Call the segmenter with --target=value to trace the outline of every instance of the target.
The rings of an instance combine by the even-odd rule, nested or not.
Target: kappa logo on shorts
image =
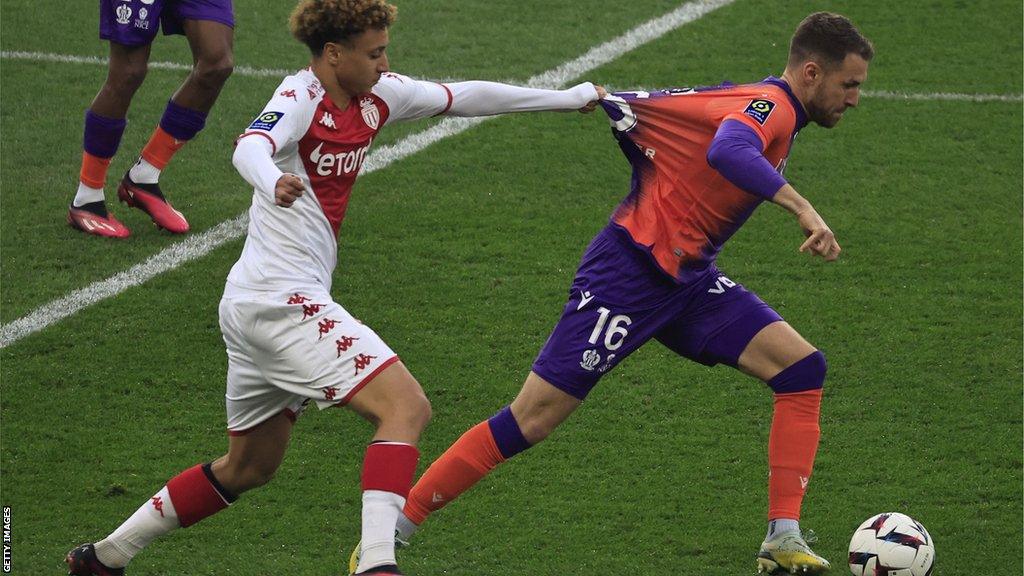
[[[291,295],[286,303],[290,305],[301,304],[311,301],[311,299],[305,296],[295,292],[292,296]]]
[[[326,400],[330,401],[335,399],[339,388],[333,387],[323,388],[322,391],[324,394]]]
[[[761,125],[765,124],[768,118],[777,104],[767,99],[754,99],[747,106],[743,113],[751,117]]]
[[[325,318],[318,323],[319,339],[322,340],[324,336],[330,333],[340,321],[327,318]]]
[[[256,119],[250,124],[249,129],[269,131],[283,118],[284,114],[283,112],[270,111],[264,113]]]
[[[337,357],[340,358],[342,353],[346,352],[354,345],[354,341],[361,339],[357,337],[346,336],[342,336],[340,339],[336,340],[337,352]]]
[[[357,375],[371,364],[373,360],[378,357],[365,354],[359,354],[354,360],[355,370],[355,374]]]

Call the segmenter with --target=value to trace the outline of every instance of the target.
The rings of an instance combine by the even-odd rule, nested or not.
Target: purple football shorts
[[[232,0],[100,0],[100,38],[128,46],[140,46],[150,44],[156,36],[158,29],[162,26],[165,35],[184,34],[183,21],[188,19],[215,21],[234,28]]]
[[[584,399],[601,377],[652,337],[681,356],[708,365],[720,363],[734,366],[748,343],[764,326],[783,319],[755,294],[729,279],[713,265],[691,282],[679,284],[658,269],[649,255],[633,243],[624,230],[611,223],[595,237],[584,254],[569,293],[569,299],[560,319],[535,361],[532,370],[551,384],[577,398]]]

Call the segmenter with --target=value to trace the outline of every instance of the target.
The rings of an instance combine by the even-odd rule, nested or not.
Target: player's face
[[[814,96],[806,107],[810,120],[826,128],[834,127],[841,119],[846,109],[857,106],[860,95],[860,87],[867,78],[868,62],[859,55],[850,53],[845,59],[840,66],[830,69],[825,69],[821,75]]]
[[[338,44],[337,60],[332,66],[339,85],[347,94],[354,95],[369,92],[379,80],[381,75],[390,70],[386,50],[389,41],[388,30],[371,28],[352,38],[348,44]]]

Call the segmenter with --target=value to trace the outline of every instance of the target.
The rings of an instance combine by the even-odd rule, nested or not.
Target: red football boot
[[[148,184],[136,183],[131,180],[127,172],[118,187],[118,198],[131,207],[137,208],[147,213],[158,227],[176,234],[188,233],[189,225],[182,214],[171,206],[164,196],[157,184]]]
[[[83,205],[82,207],[69,206],[67,221],[70,226],[85,233],[103,237],[118,238],[126,238],[131,235],[129,229],[107,211],[104,202],[100,201]]]

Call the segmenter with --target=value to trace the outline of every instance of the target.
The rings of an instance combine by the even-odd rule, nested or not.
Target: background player
[[[103,541],[74,548],[67,557],[73,575],[120,575],[130,559],[155,538],[179,527],[186,527],[225,508],[242,493],[268,482],[282,461],[296,416],[313,400],[320,407],[349,406],[377,428],[363,460],[362,477],[363,498],[361,555],[353,570],[361,574],[399,574],[394,555],[394,528],[411,484],[419,456],[415,445],[430,416],[430,405],[419,385],[393,351],[369,327],[357,321],[329,295],[337,256],[337,237],[353,185],[371,143],[381,128],[393,122],[437,115],[476,116],[519,111],[593,109],[600,94],[590,82],[562,91],[526,89],[488,82],[430,83],[390,73],[386,50],[395,8],[381,0],[304,0],[291,14],[291,32],[312,51],[312,66],[284,79],[263,111],[239,139],[232,159],[239,172],[254,188],[248,233],[241,257],[230,272],[219,312],[228,355],[227,402],[229,449],[226,455],[178,474]]]
[[[811,550],[800,535],[798,520],[819,440],[819,410],[826,358],[758,297],[721,273],[714,260],[725,242],[765,199],[792,212],[807,237],[799,249],[832,262],[841,250],[832,232],[812,206],[781,176],[794,136],[810,121],[829,128],[837,124],[846,109],[856,106],[874,48],[845,17],[821,12],[804,19],[793,36],[784,75],[750,85],[616,94],[602,100],[622,149],[633,167],[632,190],[585,252],[562,315],[513,404],[467,432],[432,465],[412,490],[399,523],[399,539],[408,538],[428,516],[480,480],[498,464],[544,439],[575,410],[600,378],[652,337],[684,357],[709,365],[724,363],[766,382],[774,392],[774,413],[769,442],[769,531],[758,555],[759,570],[820,573],[830,564]]]
[[[108,167],[118,148],[127,123],[126,115],[133,97],[145,78],[152,43],[161,25],[165,34],[183,34],[187,37],[194,61],[193,69],[168,102],[162,117],[136,163],[123,177],[117,190],[120,200],[147,213],[156,225],[173,233],[186,233],[190,227],[184,217],[169,204],[158,184],[159,176],[176,152],[204,127],[206,118],[233,69],[233,13],[231,0],[100,0],[100,36],[110,43],[107,79],[86,112],[79,186],[68,211],[67,220],[71,226],[86,233],[106,237],[124,238],[130,236],[130,230],[114,217],[106,206],[104,189]]]

